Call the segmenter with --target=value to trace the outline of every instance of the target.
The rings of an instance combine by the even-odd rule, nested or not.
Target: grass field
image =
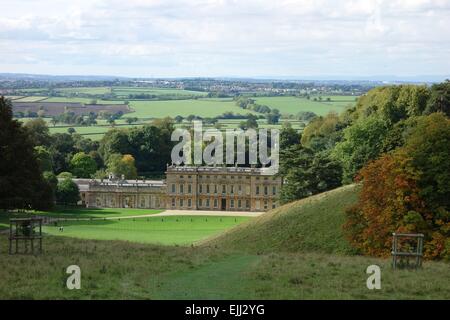
[[[168,96],[172,96],[181,98],[182,97],[197,96],[201,97],[207,95],[207,92],[194,91],[188,90],[175,89],[165,88],[155,88],[133,87],[113,87],[112,92],[117,96],[127,96],[131,94],[148,94],[157,96],[161,97]]]
[[[155,118],[174,117],[178,115],[185,117],[189,115],[196,115],[202,117],[215,117],[229,111],[234,113],[245,114],[250,112],[237,107],[230,99],[198,99],[194,100],[149,101],[130,101],[130,106],[136,111],[128,115],[140,118]]]
[[[133,216],[154,214],[162,212],[164,210],[145,209],[123,208],[58,208],[53,211],[43,213],[47,216],[62,218],[94,218],[117,217]]]
[[[43,215],[49,217],[64,219],[80,219],[103,218],[117,217],[117,218],[129,216],[134,216],[154,214],[162,212],[163,210],[144,209],[124,208],[75,208],[57,208],[52,211],[43,212],[35,211],[20,213],[11,212],[7,213],[0,213],[0,227],[4,227],[8,226],[9,220],[11,218],[29,217],[31,215]]]
[[[138,117],[138,125],[158,118],[195,115],[205,118],[219,116],[226,112],[232,112],[236,114],[243,114],[252,113],[260,116],[264,114],[238,108],[232,98],[205,98],[206,92],[160,88],[120,87],[81,87],[79,88],[64,88],[54,89],[63,94],[67,94],[67,97],[53,97],[37,96],[45,89],[31,89],[22,91],[31,93],[36,92],[36,96],[29,96],[21,98],[14,101],[69,103],[81,103],[88,104],[95,98],[98,104],[123,104],[129,94],[145,93],[154,95],[163,100],[157,101],[143,100],[129,100],[129,105],[133,112],[124,114],[123,119],[116,120],[116,124],[125,124],[125,117]],[[324,115],[331,111],[341,112],[355,103],[355,96],[323,96],[322,102],[305,99],[292,96],[280,96],[278,97],[261,97],[255,98],[257,103],[267,105],[272,108],[277,108],[284,115],[290,114],[295,115],[301,111],[310,111],[320,115]],[[99,125],[86,127],[70,125],[59,125],[55,127],[49,125],[51,133],[66,133],[69,127],[75,128],[76,132],[94,140],[100,140],[111,127],[106,125],[106,121],[98,120]],[[242,120],[238,119],[219,120],[222,129],[236,128]],[[289,119],[281,119],[278,125],[270,125],[264,120],[258,120],[259,128],[281,128],[281,124]],[[97,99],[94,95],[113,94],[117,99],[109,100]],[[294,129],[302,130],[305,124],[298,121],[290,121]],[[164,100],[170,96],[180,98],[187,97],[183,100]],[[90,95],[94,98],[73,96],[78,94]],[[184,122],[176,126],[189,126],[189,123]],[[132,127],[128,125],[119,128]],[[192,96],[199,97],[192,100]],[[330,97],[329,103],[325,100]],[[21,119],[22,122],[28,119]]]
[[[58,88],[54,89],[55,91],[63,93],[74,94],[87,94],[98,95],[111,93],[111,88],[109,87],[77,87],[75,88]]]
[[[46,100],[48,98],[45,96],[28,96],[20,98],[13,100],[16,102],[38,102]]]
[[[98,104],[123,104],[123,101],[117,100],[107,100],[95,99],[79,97],[51,97],[44,100],[46,102],[59,102],[66,103],[77,102],[87,104],[91,104],[91,100],[96,100],[97,105]],[[23,101],[23,98],[22,100],[19,101]]]
[[[255,98],[256,102],[263,105],[266,105],[272,108],[277,108],[281,114],[291,114],[295,115],[300,112],[305,111],[315,112],[318,115],[325,115],[331,111],[339,113],[343,111],[349,104],[353,105],[355,102],[354,97],[350,96],[338,96],[335,101],[334,95],[329,97],[333,99],[329,102],[323,101],[322,102],[310,100],[303,98],[289,96],[287,97],[267,97]]]
[[[341,231],[342,213],[358,192],[358,187],[349,186],[286,205],[226,231],[222,235],[193,246],[164,246],[132,242],[89,240],[58,236],[45,236],[44,241],[44,254],[35,256],[7,254],[7,237],[0,234],[0,298],[5,299],[450,299],[450,276],[448,263],[425,261],[422,269],[414,271],[408,270],[392,270],[389,260],[354,255],[345,242]],[[67,276],[64,269],[73,264],[80,266],[82,273],[81,290],[66,290],[65,283]],[[380,266],[382,274],[381,281],[381,290],[368,290],[366,286],[366,267],[374,264]],[[156,223],[149,222],[154,228],[149,233],[159,230]],[[172,221],[173,230],[182,225]],[[64,232],[75,226],[66,226]],[[97,226],[100,234],[104,230]]]
[[[69,126],[63,126],[51,127],[50,125],[49,129],[50,133],[67,133],[67,129],[69,128],[73,128],[77,131],[75,132],[85,136],[86,134],[89,139],[91,134],[100,134],[102,135],[112,128],[111,126],[73,126],[67,125]],[[115,128],[129,128],[134,126],[136,125],[122,125],[118,126],[115,126]]]
[[[170,245],[189,245],[195,242],[239,224],[250,218],[244,217],[190,216],[166,216],[162,217],[151,217],[116,220],[68,221],[59,223],[58,226],[49,226],[44,228],[44,232],[55,235],[89,239],[108,240],[123,240],[144,243],[148,243]],[[64,232],[59,232],[59,226],[64,225]]]

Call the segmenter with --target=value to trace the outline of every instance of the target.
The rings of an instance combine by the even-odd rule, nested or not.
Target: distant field
[[[149,243],[169,245],[188,245],[248,220],[248,217],[229,217],[207,216],[165,216],[163,217],[153,217],[117,220],[70,221],[65,222],[58,224],[64,226],[64,231],[60,232],[58,227],[54,226],[45,227],[43,231],[48,234],[88,239],[109,240],[124,240],[145,243]]]
[[[131,94],[147,94],[159,96],[165,96],[169,95],[182,97],[183,96],[193,96],[191,95],[200,96],[205,96],[208,94],[205,92],[193,91],[187,90],[164,88],[155,88],[133,87],[113,87],[112,92],[117,96],[127,96]]]
[[[254,98],[258,104],[266,105],[272,108],[277,108],[281,114],[296,114],[302,111],[310,111],[315,113],[318,115],[325,115],[331,111],[334,111],[339,113],[346,109],[348,104],[354,104],[355,102],[353,96],[339,96],[339,99],[335,101],[333,100],[329,102],[323,101],[322,102],[310,100],[303,98],[289,96],[287,97],[266,97]],[[323,97],[324,101],[327,97]]]
[[[37,111],[44,106],[46,111],[45,120],[49,121],[51,116],[58,114],[67,108],[77,114],[86,114],[91,111],[109,110],[113,112],[120,110],[125,112],[124,116],[116,121],[116,128],[127,128],[148,123],[157,118],[196,115],[204,118],[219,116],[226,112],[232,112],[236,114],[243,114],[252,113],[260,116],[265,114],[238,108],[232,98],[205,98],[206,93],[186,90],[158,88],[124,87],[82,87],[78,88],[66,88],[54,89],[63,94],[67,93],[68,97],[50,97],[38,96],[43,89],[28,89],[23,91],[36,92],[37,96],[20,97],[16,95],[14,111]],[[323,95],[321,101],[312,101],[316,96],[312,96],[310,100],[291,96],[271,97],[260,97],[254,98],[257,103],[278,109],[283,114],[295,115],[301,111],[310,111],[320,115],[325,115],[331,111],[342,112],[350,105],[354,105],[357,97],[351,96]],[[99,140],[111,127],[105,120],[97,119],[99,125],[87,127],[59,124],[55,127],[49,124],[51,133],[66,133],[69,127],[75,128],[76,132],[94,140]],[[278,125],[268,125],[266,119],[258,120],[259,128],[281,128],[282,123],[288,121],[294,129],[302,131],[306,123],[292,119],[281,119]],[[173,100],[137,100],[127,99],[128,94],[138,94],[141,93],[154,95],[161,99],[165,97]],[[222,130],[237,128],[242,119],[222,119],[218,122]],[[118,100],[105,100],[86,97],[70,97],[75,94],[94,95],[113,94]],[[129,117],[135,117],[139,120],[130,126],[124,120]],[[187,127],[191,124],[183,120],[183,123],[176,124],[176,127]],[[129,106],[121,105],[125,100],[129,100]],[[97,101],[97,105],[89,105],[93,99]],[[194,96],[199,97],[195,99],[182,99]],[[21,121],[25,122],[29,120],[22,117]],[[328,97],[331,101],[326,101]]]
[[[90,104],[92,100],[96,100],[97,104],[123,104],[123,101],[117,100],[104,100],[87,98],[77,97],[50,97],[45,100],[45,102],[58,102],[65,103],[63,102],[70,103],[78,102],[79,103]]]
[[[111,88],[109,87],[79,87],[75,88],[58,88],[54,90],[56,91],[66,93],[70,93],[75,94],[79,93],[84,94],[94,94],[92,95],[101,94],[106,94],[111,93]]]
[[[42,101],[47,99],[47,97],[45,96],[29,96],[25,97],[13,100],[16,102],[37,102]]]
[[[6,99],[14,100],[22,98],[24,96],[19,96],[15,95],[13,96],[9,95],[4,97],[8,98]]]
[[[49,127],[50,133],[67,133],[67,129],[69,128],[73,128],[77,131],[75,132],[83,135],[90,134],[103,134],[105,133],[113,127],[109,126],[80,126],[72,125],[74,126],[67,125],[69,126],[63,126]],[[115,126],[115,128],[129,128],[134,126],[136,125],[122,125],[118,126]],[[90,136],[87,137],[91,138]]]
[[[202,117],[214,117],[222,114],[225,112],[230,111],[237,114],[242,114],[253,113],[250,111],[241,109],[235,105],[236,104],[228,99],[219,100],[221,99],[199,99],[195,100],[183,100],[161,101],[130,101],[130,105],[135,111],[134,113],[130,113],[130,116],[134,116],[140,118],[161,118],[169,116],[174,117],[178,115],[185,117],[192,114]]]

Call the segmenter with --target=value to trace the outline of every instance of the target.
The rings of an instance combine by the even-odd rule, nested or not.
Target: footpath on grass
[[[151,217],[172,216],[225,216],[252,217],[256,217],[264,213],[264,212],[233,211],[217,211],[195,210],[166,210],[159,213],[139,215],[120,216],[100,217],[78,218],[62,218],[54,217],[42,216],[46,221],[43,223],[49,223],[59,221],[83,221],[106,220],[113,220],[130,219]]]

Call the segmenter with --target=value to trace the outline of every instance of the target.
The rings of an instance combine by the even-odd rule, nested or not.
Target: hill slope
[[[200,244],[207,246],[211,245],[220,248],[260,253],[266,252],[289,251],[287,252],[309,251],[331,253],[350,253],[354,251],[345,239],[342,230],[342,226],[345,220],[345,209],[356,202],[359,188],[357,185],[349,185],[287,204],[240,225],[213,238],[208,239]]]

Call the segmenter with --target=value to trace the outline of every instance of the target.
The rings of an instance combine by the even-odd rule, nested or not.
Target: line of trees
[[[339,115],[334,113],[312,119],[299,138],[288,128],[282,129],[281,172],[287,183],[282,187],[281,200],[287,202],[356,181],[363,184],[358,203],[348,211],[345,231],[352,244],[363,253],[388,256],[392,232],[420,232],[425,234],[425,256],[433,258],[448,258],[450,254],[450,216],[449,212],[450,176],[450,80],[430,87],[411,85],[377,87],[358,99],[356,106]]]

